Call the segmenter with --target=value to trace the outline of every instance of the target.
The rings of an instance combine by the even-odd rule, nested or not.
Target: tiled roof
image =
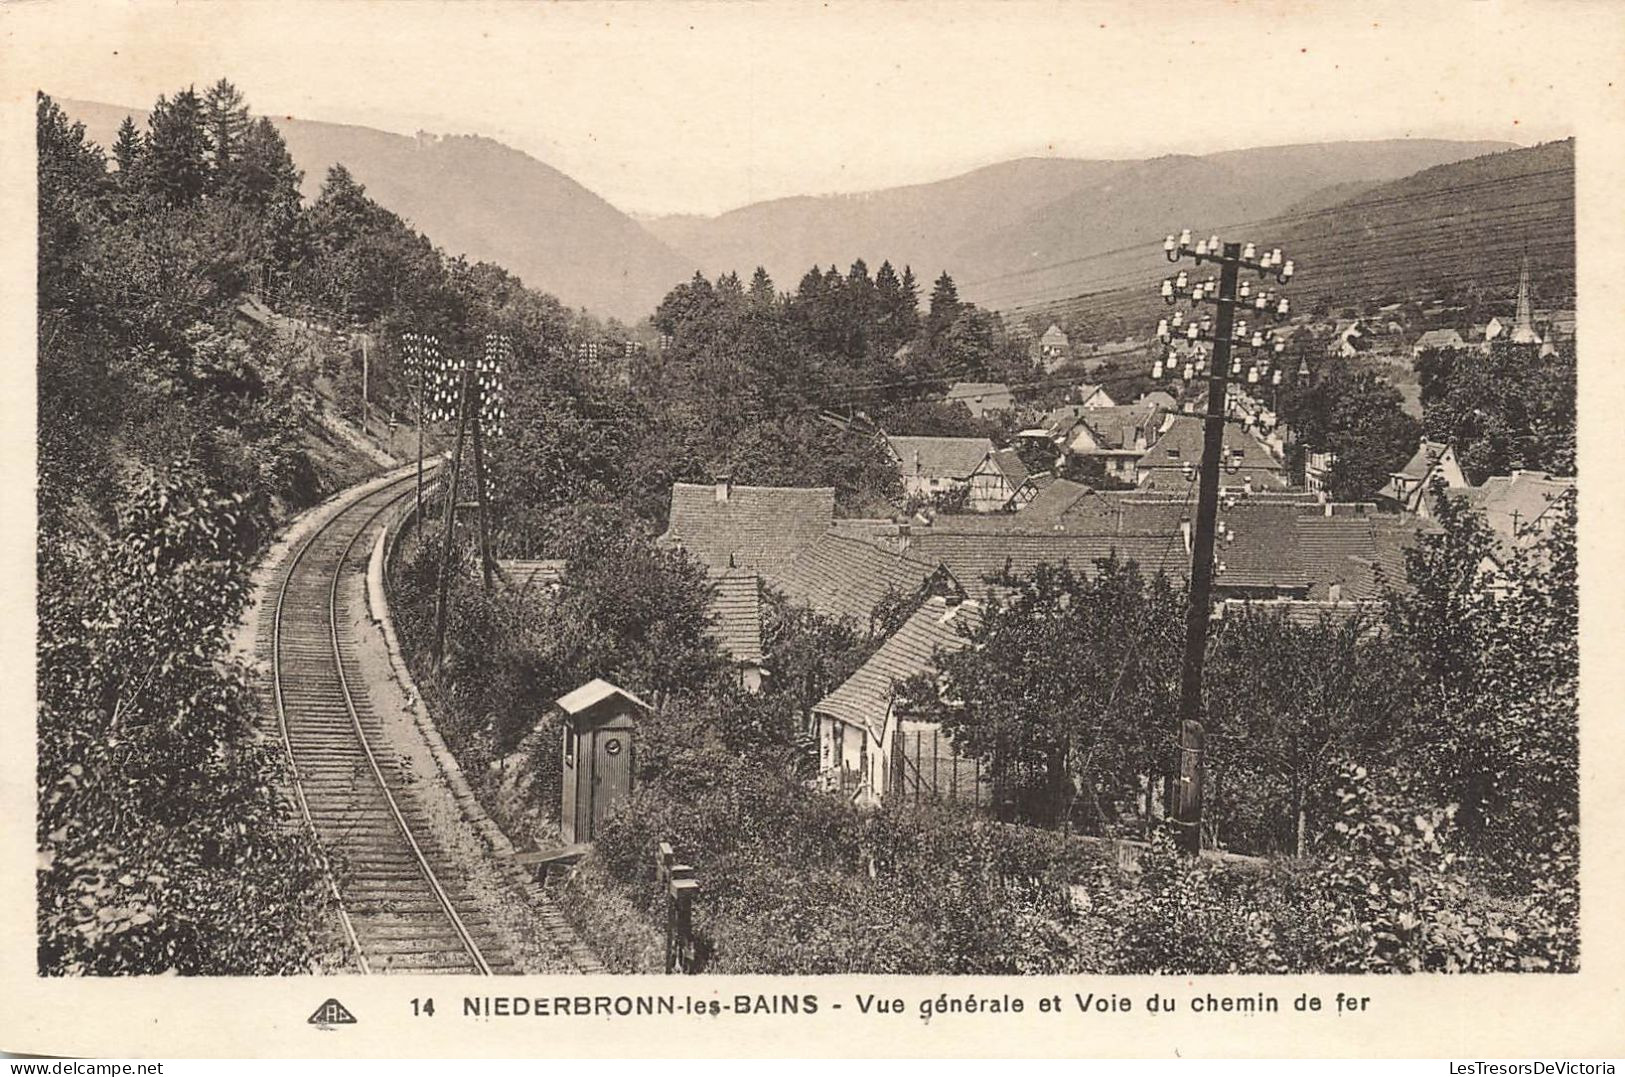
[[[1321,516],[1301,515],[1295,520],[1299,559],[1310,586],[1308,598],[1318,600],[1328,599],[1332,585],[1339,585],[1341,597],[1346,600],[1374,598],[1378,596],[1375,567],[1378,552],[1370,519],[1356,516]]]
[[[1416,545],[1427,528],[1422,521],[1383,519],[1372,521],[1372,537],[1375,549],[1373,568],[1377,587],[1406,591],[1410,587],[1406,551]]]
[[[1235,531],[1236,539],[1215,546],[1224,571],[1215,577],[1215,586],[1223,588],[1276,589],[1306,589],[1310,583],[1300,560],[1295,522],[1299,514],[1297,506],[1291,503],[1240,502],[1230,508],[1219,508],[1218,522]]]
[[[1399,472],[1393,473],[1412,479],[1422,479],[1427,477],[1448,448],[1447,444],[1423,440],[1418,449]]]
[[[982,611],[978,603],[965,602],[954,605],[939,597],[932,597],[849,678],[816,705],[814,711],[867,730],[877,743],[883,742],[897,686],[916,676],[934,672],[936,655],[958,651],[968,643],[967,634],[979,625]]]
[[[1023,575],[1040,563],[1067,564],[1077,573],[1092,573],[1096,562],[1115,554],[1120,560],[1137,562],[1146,576],[1162,571],[1182,579],[1189,570],[1183,544],[1177,536],[1090,534],[1062,531],[1011,530],[997,531],[944,531],[933,528],[916,530],[910,538],[909,552],[931,561],[941,561],[972,597],[982,594],[987,577],[1001,574],[1008,564],[1014,575]]]
[[[1044,346],[1056,346],[1065,347],[1070,343],[1067,336],[1056,324],[1051,324],[1040,338],[1040,344]]]
[[[1481,486],[1468,488],[1459,492],[1481,515],[1496,536],[1503,552],[1530,542],[1545,531],[1537,524],[1553,507],[1574,494],[1575,482],[1572,478],[1555,478],[1543,472],[1521,471],[1509,476],[1488,477]]]
[[[1045,413],[1041,425],[1054,436],[1062,436],[1074,427],[1081,419],[1086,410],[1081,403],[1066,403],[1051,409]]]
[[[895,537],[898,525],[895,520],[882,518],[838,518],[831,521],[830,530],[837,534],[869,541],[876,541]]]
[[[1464,342],[1456,329],[1435,329],[1423,333],[1415,343],[1414,348],[1418,350],[1425,350],[1439,348],[1460,348],[1464,346]]]
[[[1097,408],[1117,406],[1115,402],[1103,385],[1084,383],[1079,386],[1078,397],[1083,404],[1092,408]]]
[[[760,584],[756,574],[736,570],[717,577],[710,608],[714,636],[722,650],[737,664],[759,665],[762,661]]]
[[[831,487],[811,488],[732,486],[725,500],[719,500],[715,485],[675,483],[673,489],[670,523],[661,543],[679,546],[717,575],[733,567],[757,572],[786,563],[832,526],[835,493]]]
[[[991,455],[994,465],[1004,476],[1012,489],[1019,488],[1029,475],[1027,469],[1015,449],[995,450]]]
[[[1023,527],[1037,527],[1044,523],[1058,522],[1077,501],[1093,493],[1092,487],[1063,478],[1055,478],[1040,489],[1030,502],[1020,511],[1018,524]]]
[[[1132,450],[1137,448],[1136,439],[1143,436],[1148,444],[1156,438],[1156,423],[1159,411],[1155,405],[1130,404],[1088,409],[1082,416],[1082,421],[1090,429],[1101,448],[1111,450]]]
[[[1142,470],[1151,469],[1180,468],[1186,463],[1200,465],[1204,441],[1203,420],[1195,416],[1173,415],[1162,434],[1141,458],[1139,466]],[[1232,424],[1225,423],[1222,444],[1227,460],[1239,451],[1241,469],[1252,473],[1267,472],[1284,476],[1284,465],[1273,457],[1261,441]],[[1277,478],[1277,485],[1284,485],[1284,478]]]
[[[965,481],[971,475],[993,449],[992,443],[986,438],[972,438],[888,436],[887,440],[899,463],[901,474],[906,478],[917,475],[924,477]]]
[[[1059,481],[1058,476],[1052,471],[1047,470],[1029,475],[1022,485],[1021,491],[1031,492],[1031,497],[1021,505],[1030,505],[1040,495]]]
[[[861,629],[867,626],[875,605],[889,594],[915,594],[939,568],[938,563],[908,552],[899,552],[831,530],[770,576],[768,582],[783,592],[788,600],[831,618],[851,618]]]
[[[1177,406],[1177,402],[1173,396],[1162,390],[1154,390],[1147,393],[1134,402],[1139,405],[1155,405],[1165,410],[1171,411]]]

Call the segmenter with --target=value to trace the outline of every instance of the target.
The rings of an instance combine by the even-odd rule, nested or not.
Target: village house
[[[902,541],[883,546],[876,538],[851,536],[833,528],[767,579],[768,584],[782,593],[787,601],[834,620],[845,620],[871,635],[875,630],[874,613],[882,603],[913,600],[923,595],[954,597],[964,594],[958,582],[940,562],[918,556],[904,548],[910,525],[888,525]]]
[[[1018,577],[1042,564],[1068,564],[1076,574],[1093,574],[1098,561],[1112,557],[1135,561],[1148,576],[1161,571],[1182,580],[1188,572],[1189,561],[1176,524],[1174,533],[1123,534],[1022,525],[1022,514],[983,523],[975,518],[941,516],[929,526],[913,526],[907,546],[909,554],[944,566],[972,599],[1001,594],[1004,588],[996,582],[1007,571]]]
[[[764,655],[762,647],[761,580],[754,572],[734,568],[715,579],[710,611],[713,637],[738,674],[740,684],[748,693],[760,691],[764,675]]]
[[[1549,534],[1575,495],[1576,483],[1573,478],[1555,477],[1545,472],[1516,469],[1511,475],[1488,477],[1482,485],[1462,489],[1459,494],[1481,517],[1494,534],[1503,557],[1510,557],[1513,551],[1533,545]]]
[[[1451,445],[1429,441],[1424,437],[1419,443],[1418,449],[1401,469],[1390,474],[1389,481],[1378,494],[1379,500],[1393,507],[1424,517],[1429,515],[1426,494],[1436,477],[1442,478],[1448,488],[1465,488],[1468,484]]]
[[[950,386],[945,401],[963,403],[975,418],[984,419],[1014,410],[1015,406],[1014,396],[1008,386],[1002,383],[957,382]]]
[[[1305,454],[1304,483],[1306,489],[1313,492],[1320,492],[1326,489],[1330,473],[1337,460],[1337,454],[1329,451],[1310,451]]]
[[[855,673],[814,706],[821,786],[860,806],[877,806],[887,793],[892,773],[891,762],[897,737],[904,723],[917,727],[935,724],[911,713],[898,691],[916,677],[935,675],[938,657],[963,649],[980,623],[983,611],[979,603],[931,596]]]
[[[1051,372],[1071,356],[1070,342],[1066,334],[1056,324],[1051,324],[1039,339],[1039,353],[1040,361],[1047,372]]]
[[[1355,320],[1340,320],[1334,327],[1333,333],[1327,348],[1329,354],[1342,358],[1354,358],[1368,350],[1370,346],[1369,334],[1361,321]]]
[[[1168,417],[1157,439],[1137,461],[1137,480],[1142,489],[1183,490],[1193,481],[1201,461],[1204,441],[1203,420],[1195,416],[1176,414]],[[1264,490],[1285,488],[1288,484],[1285,464],[1271,453],[1259,439],[1231,423],[1226,423],[1223,431],[1221,487]]]
[[[1006,511],[1012,499],[1028,478],[1028,471],[1014,448],[990,451],[970,475],[970,492],[967,504],[971,511],[982,513]]]
[[[1390,480],[1377,495],[1380,499],[1403,511],[1426,518],[1432,518],[1427,496],[1436,478],[1442,479],[1448,489],[1462,489],[1468,484],[1451,445],[1429,441],[1424,438],[1410,460],[1398,471],[1390,474]]]
[[[1157,437],[1164,413],[1154,405],[1133,404],[1086,408],[1069,433],[1069,439],[1064,448],[1068,456],[1076,460],[1099,459],[1106,475],[1121,482],[1132,484],[1138,481],[1140,460]]]
[[[1077,388],[1077,399],[1082,408],[1089,409],[1112,408],[1118,406],[1116,402],[1102,385],[1083,383]]]
[[[680,547],[703,566],[714,579],[736,568],[758,573],[784,564],[830,529],[834,514],[834,488],[764,487],[735,485],[727,475],[710,484],[674,483],[667,530],[656,540],[660,545]]]
[[[1535,324],[1543,331],[1543,339],[1551,343],[1570,342],[1576,339],[1577,325],[1576,311],[1572,310],[1541,310],[1534,313]]]
[[[761,575],[784,566],[833,526],[834,488],[803,488],[736,486],[725,476],[712,485],[674,483],[667,531],[656,542],[662,546],[679,548],[703,566],[714,586],[709,611],[713,635],[738,672],[741,685],[751,692],[759,689],[765,672],[761,636]]]
[[[1412,357],[1418,357],[1429,350],[1459,350],[1467,348],[1467,343],[1456,329],[1452,328],[1427,330],[1417,339],[1412,348]]]
[[[887,436],[886,442],[899,469],[904,495],[911,498],[923,498],[969,487],[972,477],[995,447],[985,438]]]

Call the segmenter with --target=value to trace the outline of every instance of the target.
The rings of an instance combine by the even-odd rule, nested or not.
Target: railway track
[[[494,974],[519,971],[491,924],[465,890],[454,863],[437,842],[409,773],[388,745],[379,716],[371,709],[357,655],[357,627],[367,622],[353,574],[362,574],[384,513],[414,492],[411,476],[379,487],[337,510],[304,540],[287,560],[268,604],[271,694],[278,729],[290,758],[298,807],[329,859],[330,876],[346,935],[362,972]]]

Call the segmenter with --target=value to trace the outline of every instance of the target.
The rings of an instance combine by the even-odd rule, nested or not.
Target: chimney
[[[1332,583],[1328,589],[1328,600],[1332,603],[1340,603],[1342,598],[1341,583]]]
[[[721,473],[716,476],[715,483],[715,501],[720,504],[729,502],[731,494],[731,475],[727,473]]]
[[[1334,515],[1333,508],[1333,504],[1329,501],[1325,501],[1324,506],[1323,513],[1325,517],[1329,518]]]
[[[911,524],[908,520],[897,523],[896,532],[898,537],[906,542],[911,536]]]
[[[1180,529],[1186,554],[1189,556],[1192,552],[1193,545],[1192,540],[1192,524],[1189,516],[1181,517],[1180,524]]]

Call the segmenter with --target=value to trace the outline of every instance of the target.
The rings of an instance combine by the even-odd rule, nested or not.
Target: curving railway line
[[[367,621],[354,579],[365,572],[367,559],[386,511],[414,492],[411,476],[385,484],[340,508],[313,530],[286,560],[268,603],[270,688],[277,727],[291,761],[297,806],[329,859],[330,875],[344,930],[361,972],[430,972],[488,974],[519,971],[488,920],[464,888],[453,861],[438,844],[404,762],[388,746],[379,716],[372,711],[357,656],[357,631]]]

